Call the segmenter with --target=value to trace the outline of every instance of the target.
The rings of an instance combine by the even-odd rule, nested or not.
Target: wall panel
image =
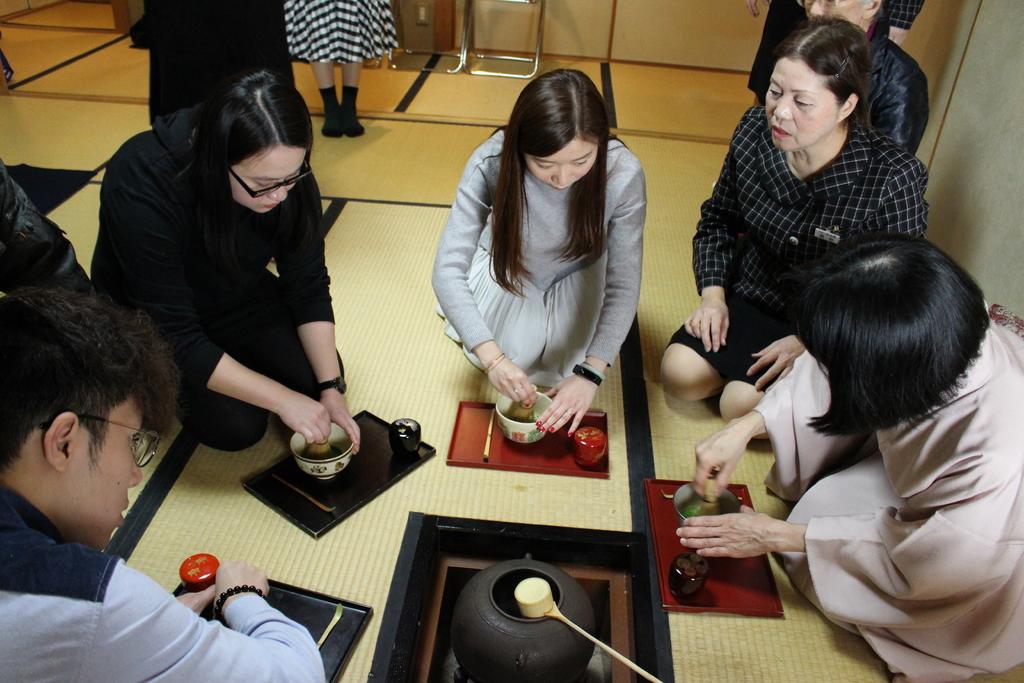
[[[612,59],[748,71],[760,39],[765,9],[757,19],[750,16],[743,0],[621,0],[617,3],[612,51]]]
[[[548,54],[580,56],[601,59],[607,59],[613,0],[548,0],[545,11],[544,52]],[[476,47],[507,52],[532,52],[538,13],[536,6],[490,0],[475,0]],[[461,21],[463,10],[459,1],[458,16]]]
[[[1020,6],[1019,0],[982,0],[974,27],[935,148],[927,197],[931,203],[929,238],[948,251],[979,280],[989,301],[1009,306],[1019,314],[1024,314],[1024,252],[1020,217],[1024,216],[1024,194],[1021,190],[1021,157],[1019,132],[1024,129],[1024,96],[1019,88],[1020,76],[1024,71],[1024,50],[1020,49]]]

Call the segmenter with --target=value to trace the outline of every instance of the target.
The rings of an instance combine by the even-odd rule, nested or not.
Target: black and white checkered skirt
[[[295,58],[310,61],[328,61],[342,63],[360,62],[365,59],[376,59],[397,45],[394,21],[388,0],[285,0],[284,7],[288,46],[290,54]]]

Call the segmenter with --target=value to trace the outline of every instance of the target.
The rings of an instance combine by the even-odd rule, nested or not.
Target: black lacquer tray
[[[371,607],[271,580],[269,580],[270,592],[266,599],[271,606],[279,610],[286,616],[306,627],[314,640],[319,640],[332,619],[338,604],[342,605],[344,610],[340,619],[331,630],[320,649],[328,682],[340,679],[340,674],[372,614]],[[212,603],[200,616],[212,620]],[[177,597],[184,589],[180,584],[174,592]]]
[[[354,455],[349,465],[331,481],[321,481],[301,471],[290,453],[272,466],[243,482],[244,488],[305,532],[317,538],[331,529],[435,454],[435,449],[427,443],[421,443],[417,453],[393,453],[388,440],[389,423],[367,411],[362,411],[354,417],[361,430],[360,452]]]

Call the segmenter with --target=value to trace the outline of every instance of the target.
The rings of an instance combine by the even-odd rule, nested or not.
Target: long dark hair
[[[870,125],[869,82],[871,67],[870,45],[864,31],[857,26],[841,18],[822,17],[809,19],[795,30],[775,49],[774,56],[776,61],[787,58],[801,61],[817,74],[825,77],[827,87],[842,105],[852,94],[857,94],[858,100],[851,117],[857,124],[866,127]]]
[[[229,273],[237,273],[239,269],[236,246],[238,212],[231,197],[228,168],[277,144],[305,149],[309,156],[313,138],[310,116],[302,97],[285,78],[270,70],[251,70],[232,77],[218,85],[199,109],[195,123],[192,158],[187,171],[196,199],[196,218],[210,258]],[[315,181],[311,175],[300,180],[290,191],[288,200],[282,203],[276,238],[281,248],[291,251],[307,246],[318,232],[319,196]]]
[[[827,376],[832,396],[828,412],[809,421],[812,427],[825,434],[857,434],[888,428],[925,417],[952,398],[972,361],[978,356],[989,322],[981,290],[973,279],[943,251],[921,238],[891,234],[869,234],[841,246],[824,259],[805,267],[798,275],[798,293],[791,309],[799,336]]]
[[[505,130],[499,174],[492,212],[492,269],[495,280],[506,291],[522,295],[522,278],[528,274],[522,260],[522,228],[526,198],[524,185],[526,169],[525,156],[545,157],[556,153],[578,137],[597,144],[596,160],[590,171],[570,188],[570,206],[567,218],[571,227],[569,238],[561,253],[563,260],[596,259],[604,252],[604,220],[607,148],[610,135],[607,111],[602,97],[591,80],[579,70],[559,69],[541,76],[527,85],[519,95]]]

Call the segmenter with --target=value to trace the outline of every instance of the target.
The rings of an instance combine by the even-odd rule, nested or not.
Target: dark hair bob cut
[[[209,256],[230,274],[239,270],[236,248],[238,212],[230,193],[229,167],[277,145],[304,148],[308,162],[313,139],[310,116],[303,98],[285,77],[272,70],[262,69],[242,72],[221,82],[198,109],[194,125],[192,158],[187,171],[196,199],[196,218]],[[315,179],[310,175],[298,181],[279,208],[281,214],[275,239],[282,248],[292,251],[308,246],[319,231],[320,198]]]
[[[801,61],[817,74],[826,78],[826,86],[840,104],[846,101],[851,94],[857,94],[858,101],[850,118],[863,127],[870,126],[869,82],[872,62],[869,42],[865,33],[861,28],[841,18],[822,17],[810,19],[802,23],[775,49],[774,56],[776,61],[787,58]]]
[[[826,413],[811,420],[810,425],[821,433],[834,435],[866,433],[925,418],[952,398],[972,361],[978,356],[990,322],[981,291],[976,282],[943,251],[923,239],[901,235],[876,233],[852,240],[823,259],[808,265],[797,273],[797,295],[790,309],[799,337],[828,377],[832,400]]]
[[[569,189],[570,195],[568,222],[572,229],[560,257],[567,261],[583,258],[592,260],[600,257],[604,250],[604,214],[607,178],[607,145],[611,137],[608,114],[604,100],[591,78],[579,70],[558,69],[537,77],[522,89],[505,128],[498,179],[492,210],[492,273],[497,283],[507,291],[522,295],[522,280],[527,273],[522,257],[522,234],[526,201],[524,179],[528,172],[525,156],[546,157],[556,153],[578,137],[597,145],[595,162],[589,172]]]

